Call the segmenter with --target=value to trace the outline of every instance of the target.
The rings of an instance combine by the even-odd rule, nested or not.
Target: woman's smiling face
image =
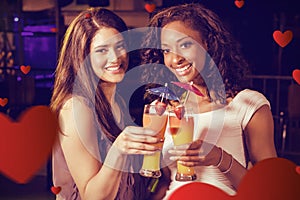
[[[98,78],[104,81],[113,83],[117,83],[121,81],[124,77],[126,71],[128,67],[128,59],[126,45],[124,39],[120,33],[116,29],[103,27],[96,34],[91,44],[91,59],[92,67],[94,71]]]
[[[162,28],[161,41],[161,48],[163,52],[164,56],[164,62],[167,67],[172,71],[181,82],[188,82],[193,80],[200,73],[204,66],[207,52],[206,51],[206,47],[199,32],[194,30],[190,28],[180,21],[175,21],[166,25]]]

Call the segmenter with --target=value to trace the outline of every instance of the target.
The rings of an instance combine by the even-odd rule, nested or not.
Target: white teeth
[[[182,68],[177,68],[176,71],[178,72],[182,72],[186,70],[191,67],[191,65],[187,65],[189,66],[186,66]]]
[[[115,67],[107,67],[106,70],[110,71],[114,71],[119,69],[121,67],[119,66]]]

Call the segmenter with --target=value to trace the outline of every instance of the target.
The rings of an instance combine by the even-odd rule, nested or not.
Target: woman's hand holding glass
[[[171,154],[170,160],[176,160],[182,164],[182,165],[190,167],[199,166],[208,166],[212,165],[217,166],[221,158],[221,153],[222,149],[212,144],[203,141],[203,140],[199,139],[195,141],[194,141],[190,144],[186,145],[182,145],[176,146],[172,149],[169,150],[168,153]]]
[[[127,126],[123,131],[117,138],[115,141],[113,146],[117,147],[120,153],[125,154],[139,154],[150,155],[154,153],[158,150],[160,150],[160,147],[153,145],[159,142],[160,142],[160,138],[156,136],[157,133],[153,130],[141,127],[133,126]]]
[[[156,132],[152,130],[141,127],[135,126],[129,126],[124,129],[116,139],[109,150],[104,162],[105,165],[111,168],[121,171],[135,170],[136,168],[140,167],[138,160],[140,159],[133,159],[135,160],[130,159],[130,164],[134,167],[131,169],[129,169],[126,163],[127,161],[127,155],[152,155],[161,149],[156,145],[160,142],[160,138],[156,137]]]
[[[172,136],[175,150],[176,149],[182,147],[182,145],[185,146],[193,142],[194,122],[193,114],[191,108],[187,108],[183,106],[177,106],[177,108],[169,110],[169,114],[168,125],[169,131]],[[178,158],[174,158],[173,156],[173,160],[178,160],[177,162],[177,171],[176,175],[175,180],[180,181],[191,181],[197,179],[196,174],[193,167],[190,167],[182,164],[180,160],[177,159],[179,158],[180,158],[182,154],[177,154]]]

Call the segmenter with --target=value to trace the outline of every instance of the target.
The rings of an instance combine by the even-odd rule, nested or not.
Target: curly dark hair
[[[163,56],[160,45],[160,30],[166,25],[171,22],[180,21],[194,30],[199,32],[203,40],[207,45],[208,60],[204,69],[201,73],[201,76],[194,83],[207,87],[207,93],[212,101],[218,101],[222,103],[226,103],[226,98],[235,96],[238,92],[242,90],[246,82],[245,76],[249,71],[247,63],[241,54],[239,43],[233,39],[230,32],[227,29],[216,14],[199,3],[189,3],[170,7],[162,10],[153,15],[148,26],[151,27],[146,35],[142,47],[152,47],[143,49],[141,55],[143,64],[148,63],[154,63],[163,64]],[[145,72],[142,79],[146,79],[150,76],[160,78],[157,74],[161,67],[154,67]],[[220,74],[222,78],[220,79]]]

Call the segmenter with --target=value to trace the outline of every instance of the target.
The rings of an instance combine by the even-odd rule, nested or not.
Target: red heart
[[[156,6],[155,4],[151,3],[146,3],[144,7],[145,7],[145,10],[149,13],[151,13],[155,10]]]
[[[178,188],[170,197],[169,200],[179,200],[183,199],[196,200],[200,199],[201,195],[201,199],[214,200],[246,200],[285,199],[299,199],[300,195],[300,189],[299,191],[300,182],[300,178],[299,174],[296,174],[294,170],[295,170],[296,164],[286,159],[282,158],[271,158],[259,162],[247,172],[247,173],[241,181],[237,191],[237,194],[232,196],[229,195],[220,189],[208,184],[196,182],[190,183]]]
[[[18,183],[27,183],[32,176],[45,164],[48,159],[52,149],[53,144],[54,144],[58,129],[58,122],[56,117],[47,106],[34,106],[23,113],[19,119],[19,122],[11,122],[9,118],[5,115],[0,113],[0,128],[1,132],[0,137],[0,172],[12,180]]]
[[[203,199],[212,200],[224,200],[231,199],[230,196],[221,190],[211,185],[203,183],[197,182],[192,182],[194,183],[189,183],[180,187],[170,196],[169,200],[180,200],[184,199],[195,200]],[[198,197],[202,196],[201,197],[201,198]]]
[[[288,44],[289,44],[293,37],[293,35],[292,31],[288,30],[283,33],[281,31],[277,30],[273,32],[273,37],[275,41],[279,46],[284,47]]]
[[[57,186],[59,187],[52,186],[51,189],[52,193],[56,195],[61,191],[61,187]]]
[[[295,81],[300,85],[300,70],[299,69],[295,69],[295,71],[294,69],[292,75]]]
[[[300,166],[298,166],[296,167],[296,171],[300,176]]]
[[[23,64],[20,68],[20,69],[24,74],[28,74],[31,68],[30,66],[24,66]]]
[[[0,98],[0,104],[3,108],[8,102],[8,99],[6,98]]]
[[[239,8],[243,7],[244,3],[244,0],[235,0],[235,2],[234,2],[237,7]]]

